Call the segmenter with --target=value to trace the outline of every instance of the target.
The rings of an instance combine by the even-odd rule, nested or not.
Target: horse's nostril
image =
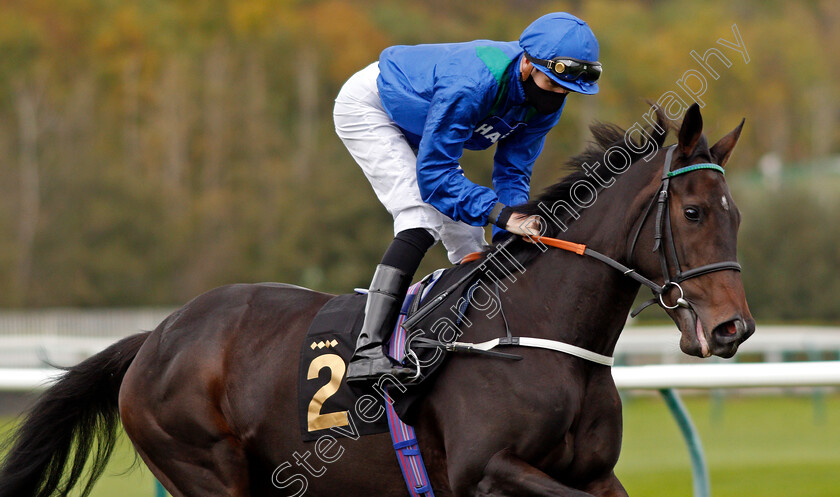
[[[712,333],[714,338],[721,344],[725,344],[737,341],[744,334],[745,326],[742,319],[732,319],[732,320],[722,323],[715,327]]]
[[[740,331],[739,328],[740,319],[735,321],[731,321],[728,323],[726,323],[723,332],[729,335],[734,335]]]

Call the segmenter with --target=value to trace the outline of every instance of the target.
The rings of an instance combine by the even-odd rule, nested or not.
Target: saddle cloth
[[[374,384],[349,384],[343,379],[363,323],[366,295],[357,293],[336,296],[325,304],[314,318],[302,344],[299,372],[298,406],[301,434],[304,441],[314,441],[325,434],[337,437],[353,437],[388,432],[388,425],[384,400],[386,395],[392,399],[396,414],[409,424],[417,402],[427,390],[430,378],[446,357],[436,349],[422,348],[412,351],[423,365],[422,381],[398,387],[384,379]],[[421,299],[432,298],[457,280],[467,270],[462,265],[444,270],[438,270],[421,280]],[[466,281],[463,286],[452,293],[444,304],[426,318],[424,322],[434,322],[442,312],[451,312],[450,308],[470,286]],[[408,294],[400,312],[397,329],[411,309],[416,309],[420,301],[413,303],[414,295]],[[441,330],[422,330],[423,337],[436,339]],[[403,357],[392,347],[388,347],[392,357]],[[405,365],[414,366],[406,360]]]

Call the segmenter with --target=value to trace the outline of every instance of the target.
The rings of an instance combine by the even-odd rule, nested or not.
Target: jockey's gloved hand
[[[533,243],[531,236],[540,236],[541,232],[540,216],[536,215],[528,215],[514,212],[510,217],[505,228],[508,232],[523,236],[526,241]]]
[[[542,227],[539,215],[528,215],[514,211],[512,207],[497,203],[494,207],[490,214],[490,222],[510,233],[522,236],[528,241],[532,241],[530,236],[540,236]]]
[[[512,233],[525,236],[539,236],[541,227],[539,215],[528,215],[515,212],[511,214],[511,215],[506,225],[505,229]]]

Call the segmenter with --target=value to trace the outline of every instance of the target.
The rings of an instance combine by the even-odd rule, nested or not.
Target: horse
[[[69,489],[85,481],[82,494],[86,495],[106,465],[120,421],[137,452],[163,486],[175,497],[316,495],[321,496],[403,496],[407,493],[388,434],[304,443],[298,428],[296,402],[300,346],[311,320],[332,295],[284,284],[235,284],[207,291],[167,317],[155,330],[127,337],[70,369],[40,397],[16,433],[0,473],[0,497],[67,495]],[[709,148],[698,105],[693,104],[678,127],[654,105],[648,127],[634,126],[629,133],[614,124],[592,124],[594,141],[568,164],[576,170],[517,210],[543,216],[541,238],[561,237],[595,248],[602,259],[550,248],[515,236],[507,248],[526,270],[505,281],[506,291],[499,295],[509,326],[519,335],[561,341],[604,355],[612,354],[641,285],[647,281],[660,290],[658,300],[681,332],[680,347],[687,355],[731,357],[755,329],[735,258],[740,215],[722,173],[741,132],[743,122]],[[449,354],[417,409],[415,430],[437,496],[512,496],[612,497],[628,495],[614,473],[622,440],[621,402],[609,367],[574,356],[541,348],[519,348],[519,362],[484,356]],[[506,324],[474,309],[467,309],[462,338],[481,342],[504,335]],[[663,147],[669,129],[677,130],[677,144]],[[492,247],[477,260],[463,264],[482,264]]]

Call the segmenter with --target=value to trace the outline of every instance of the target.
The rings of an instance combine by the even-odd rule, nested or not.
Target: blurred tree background
[[[840,278],[834,276],[840,262],[840,125],[840,3],[829,0],[587,1],[494,0],[482,2],[375,0],[209,0],[202,2],[179,0],[0,0],[0,307],[177,305],[215,286],[230,282],[285,281],[336,293],[367,284],[373,268],[392,235],[392,222],[332,129],[332,99],[349,75],[373,61],[388,45],[464,41],[481,38],[513,41],[530,21],[549,11],[566,10],[587,20],[599,38],[605,71],[598,97],[571,96],[560,124],[551,133],[535,169],[532,191],[538,191],[563,175],[561,164],[587,142],[589,123],[595,119],[630,126],[648,109],[645,102],[672,90],[688,100],[676,82],[686,71],[701,68],[690,54],[717,47],[732,61],[731,68],[711,58],[720,78],[708,79],[703,111],[709,140],[716,140],[747,116],[747,124],[727,176],[744,215],[740,247],[749,300],[758,320],[840,321]],[[466,153],[463,166],[471,180],[489,185],[493,152]],[[736,23],[751,60],[716,43],[719,38],[734,41],[732,25]],[[435,247],[420,271],[447,265],[442,248]]]

